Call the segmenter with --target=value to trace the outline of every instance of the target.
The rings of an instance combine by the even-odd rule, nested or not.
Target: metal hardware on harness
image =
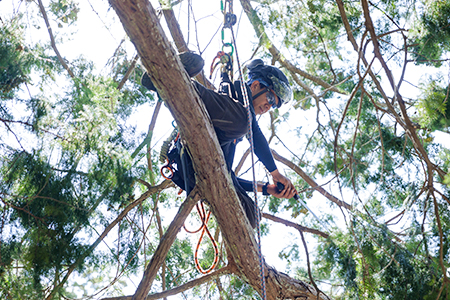
[[[212,75],[214,71],[219,64],[222,64],[221,69],[221,73],[225,73],[223,72],[230,73],[231,73],[232,76],[232,53],[230,54],[227,53],[222,50],[218,52],[215,58],[214,58],[210,68],[210,80],[212,77]],[[230,43],[231,47],[233,46]]]
[[[223,26],[221,32],[222,47],[222,51],[219,51],[218,56],[221,52],[228,56],[228,61],[222,60],[222,73],[227,72],[229,73],[229,77],[232,78],[232,69],[233,65],[232,60],[234,49],[233,43],[225,42],[225,28],[231,29],[234,24],[236,24],[237,18],[235,14],[233,14],[232,4],[232,0],[225,0],[225,4],[222,0],[221,3],[221,10],[224,16],[224,21]],[[231,52],[225,54],[225,48],[227,47],[231,48]],[[212,77],[213,69],[213,65],[211,68],[211,73],[210,78]],[[223,54],[220,56],[223,57]]]
[[[161,167],[160,172],[161,174],[165,179],[170,180],[172,179],[174,175],[174,171],[171,165],[171,163],[168,157],[168,155],[171,145],[178,140],[179,136],[178,130],[175,128],[170,135],[163,143],[161,147],[160,156],[160,161],[164,163],[166,163]],[[167,171],[168,175],[165,175]]]
[[[237,18],[235,14],[231,13],[225,13],[224,16],[224,23],[223,28],[231,28],[232,26],[236,24]]]
[[[194,258],[195,265],[199,272],[203,274],[207,274],[214,270],[218,263],[219,259],[219,252],[217,244],[210,232],[207,226],[211,213],[211,211],[206,212],[203,202],[200,202],[196,204],[197,211],[200,217],[202,223],[198,229],[193,231],[186,229],[185,225],[183,225],[184,229],[189,233],[196,233],[202,231],[195,251]],[[211,241],[214,249],[214,259],[212,264],[206,271],[201,267],[198,258],[198,252],[205,233],[207,234]]]

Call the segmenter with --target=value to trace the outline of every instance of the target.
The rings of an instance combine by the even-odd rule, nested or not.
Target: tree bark
[[[259,257],[254,233],[245,215],[242,207],[234,190],[216,135],[204,106],[165,35],[153,8],[147,0],[109,0],[119,17],[130,39],[134,44],[143,64],[147,70],[160,95],[165,101],[180,129],[180,133],[189,149],[193,161],[197,182],[197,187],[202,196],[207,199],[220,227],[232,258],[237,267],[237,275],[244,279],[257,291],[261,294],[261,281],[259,277]],[[317,299],[316,293],[313,287],[308,284],[294,279],[271,268],[266,265],[266,275],[267,299],[286,299],[300,297],[304,299]],[[154,278],[147,278],[147,270],[132,299],[145,299],[150,289]]]

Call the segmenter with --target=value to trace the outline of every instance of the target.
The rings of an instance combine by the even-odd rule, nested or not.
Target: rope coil
[[[198,229],[191,231],[187,229],[184,224],[183,226],[186,231],[187,232],[192,234],[197,232],[202,231],[195,251],[194,258],[195,265],[198,271],[203,274],[207,274],[214,270],[218,263],[219,259],[219,251],[217,243],[214,238],[211,234],[207,226],[211,213],[211,211],[206,212],[203,202],[200,202],[196,204],[197,211],[200,217],[202,223]],[[201,266],[199,262],[198,255],[199,249],[205,233],[207,234],[210,239],[214,249],[214,259],[212,265],[208,269],[204,270]]]

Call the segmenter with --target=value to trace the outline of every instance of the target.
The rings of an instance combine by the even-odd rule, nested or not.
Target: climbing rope
[[[237,48],[236,51],[236,60],[238,65],[239,75],[239,79],[241,83],[241,88],[243,92],[244,98],[244,104],[247,110],[249,139],[251,152],[252,174],[252,183],[254,196],[255,206],[256,223],[258,240],[257,242],[258,246],[258,250],[260,267],[260,272],[262,291],[262,299],[266,300],[266,287],[264,265],[262,253],[261,240],[261,235],[260,212],[258,204],[257,193],[257,188],[255,170],[254,148],[252,128],[252,121],[249,100],[246,87],[243,79],[242,70],[239,60],[238,55]],[[233,28],[231,28],[232,35],[234,44],[236,49],[236,45]]]
[[[203,202],[200,202],[196,204],[197,211],[199,215],[201,222],[200,227],[196,230],[190,231],[183,225],[184,229],[189,233],[196,233],[202,231],[195,251],[194,258],[195,265],[198,271],[203,274],[207,274],[211,272],[217,266],[219,259],[219,251],[217,243],[214,238],[211,234],[207,226],[210,217],[211,211],[206,212]],[[204,270],[201,266],[198,259],[198,255],[199,249],[205,233],[207,234],[210,239],[214,249],[214,259],[212,265],[208,269]]]
[[[258,204],[256,178],[254,166],[255,165],[253,136],[252,127],[252,118],[247,90],[244,81],[243,74],[239,58],[233,27],[236,22],[236,17],[232,11],[232,0],[225,0],[225,6],[221,0],[224,16],[224,24],[223,28],[229,28],[231,32],[232,42],[236,55],[236,62],[237,62],[242,93],[244,97],[244,105],[247,111],[248,125],[248,130],[251,153],[252,172],[253,178],[252,182],[254,197],[256,222],[258,241],[258,251],[260,267],[260,274],[262,295],[262,299],[266,300],[266,285],[261,243],[261,235],[260,212]],[[228,3],[228,11],[225,9]],[[224,34],[222,28],[222,39]]]

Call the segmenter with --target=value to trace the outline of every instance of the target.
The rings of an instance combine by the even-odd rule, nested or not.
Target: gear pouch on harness
[[[187,195],[190,193],[195,186],[195,175],[191,158],[187,148],[182,144],[181,139],[177,136],[173,144],[172,149],[170,149],[170,145],[172,144],[172,140],[164,142],[161,152],[161,160],[165,160],[166,164],[161,168],[161,173],[164,178],[172,180],[177,186],[186,191]],[[172,133],[171,137],[174,135]]]

